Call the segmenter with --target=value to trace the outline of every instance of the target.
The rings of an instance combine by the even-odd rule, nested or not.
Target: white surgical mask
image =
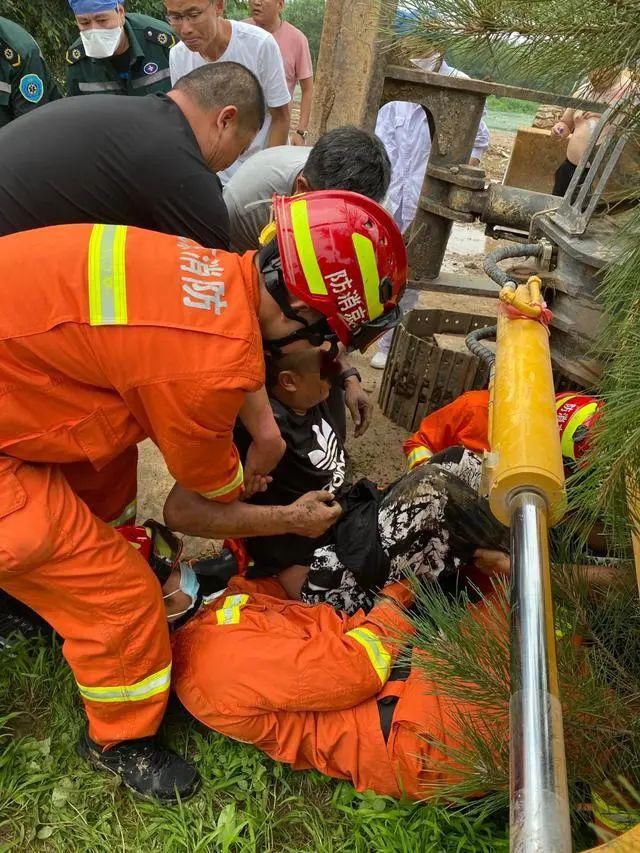
[[[184,563],[180,563],[180,581],[179,588],[170,593],[163,595],[164,601],[168,600],[179,592],[183,593],[189,597],[190,603],[183,611],[176,613],[169,617],[167,617],[169,622],[172,623],[192,609],[197,602],[200,584],[197,576],[191,567]]]
[[[101,59],[113,56],[120,42],[123,31],[123,27],[114,27],[112,28],[95,28],[80,32],[80,34],[86,55],[91,58]]]

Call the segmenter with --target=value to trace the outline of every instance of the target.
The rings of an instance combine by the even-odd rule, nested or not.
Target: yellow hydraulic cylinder
[[[566,497],[549,346],[549,334],[545,324],[536,319],[542,317],[543,305],[540,293],[540,280],[534,276],[523,286],[502,289],[498,319],[496,362],[490,390],[490,451],[485,461],[485,480],[492,512],[504,525],[509,525],[511,516],[510,503],[515,494],[523,490],[540,494],[547,504],[549,524],[556,524],[566,511]]]

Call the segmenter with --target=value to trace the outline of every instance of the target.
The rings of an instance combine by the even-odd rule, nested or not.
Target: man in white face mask
[[[169,50],[177,41],[168,23],[143,15],[125,13],[124,4],[115,0],[68,0],[80,31],[80,37],[69,48],[66,55],[66,69],[67,91],[69,95],[104,93],[132,95],[143,95],[160,92],[166,93],[170,89]]]

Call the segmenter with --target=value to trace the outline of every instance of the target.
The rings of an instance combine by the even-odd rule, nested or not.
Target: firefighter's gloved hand
[[[351,376],[345,382],[345,403],[350,413],[354,423],[355,430],[354,435],[358,437],[364,434],[370,426],[373,412],[373,407],[369,396],[356,376]]]
[[[331,493],[324,491],[313,491],[307,493],[292,504],[285,508],[289,516],[289,532],[310,538],[316,538],[321,536],[335,523],[342,513],[342,509]]]

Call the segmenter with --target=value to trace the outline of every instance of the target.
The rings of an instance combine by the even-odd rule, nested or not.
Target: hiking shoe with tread
[[[162,746],[156,737],[152,737],[123,741],[103,751],[101,746],[92,741],[85,730],[78,744],[78,753],[95,768],[107,771],[119,777],[124,785],[139,797],[156,801],[166,804],[175,804],[193,795],[199,787],[200,777],[194,768],[172,751]]]

